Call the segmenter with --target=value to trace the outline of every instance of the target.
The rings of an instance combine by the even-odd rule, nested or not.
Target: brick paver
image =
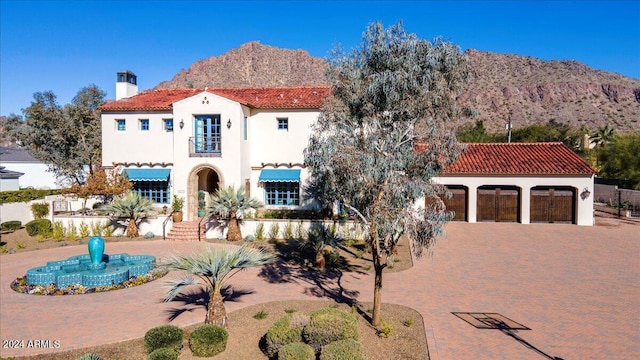
[[[431,256],[416,261],[409,271],[384,274],[382,300],[412,307],[423,315],[431,358],[437,360],[478,359],[640,359],[640,226],[622,223],[612,227],[561,225],[479,224],[451,223],[446,226],[446,234],[440,238]],[[149,328],[166,323],[185,326],[204,320],[204,308],[175,302],[163,303],[164,279],[130,289],[90,295],[53,297],[20,295],[9,289],[9,283],[28,268],[87,252],[85,245],[0,256],[0,336],[3,342],[2,357],[29,355],[80,348],[142,337]],[[226,304],[228,312],[263,302],[292,299],[318,299],[317,285],[299,278],[287,282],[271,283],[260,276],[257,268],[236,275],[231,282],[235,290],[249,292]],[[171,252],[190,252],[204,245],[196,242],[145,241],[107,244],[106,253],[152,254],[161,258]],[[497,330],[477,329],[455,316],[451,312],[476,312],[499,313],[531,329],[516,332],[520,341]],[[329,291],[356,292],[360,301],[372,301],[372,275],[349,273],[340,278],[341,289],[334,283],[326,285]],[[4,347],[9,340],[23,340],[26,348],[14,349]],[[41,347],[56,345],[55,340],[61,345],[56,349]],[[172,314],[178,316],[172,321],[168,320]],[[46,340],[37,345],[33,340]]]

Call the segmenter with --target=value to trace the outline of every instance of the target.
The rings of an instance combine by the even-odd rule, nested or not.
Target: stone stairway
[[[171,229],[167,235],[165,240],[184,241],[198,241],[198,226],[199,220],[195,221],[185,221],[174,223]],[[205,239],[205,224],[204,220],[200,227],[200,239],[203,240]]]

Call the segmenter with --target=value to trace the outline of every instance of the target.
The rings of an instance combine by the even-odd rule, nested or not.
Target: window
[[[168,188],[169,181],[132,181],[133,187],[133,191],[137,192],[141,196],[150,199],[156,203],[160,203],[167,204],[170,202],[170,198]]]
[[[299,182],[265,182],[265,203],[268,205],[282,205],[295,206],[299,205]]]
[[[199,115],[195,116],[195,140],[194,144],[196,153],[220,153],[221,149],[221,117],[218,113],[217,115]]]
[[[149,129],[149,119],[140,119],[140,130],[143,131],[148,131]]]
[[[126,129],[126,123],[125,119],[116,119],[116,125],[117,131],[125,131]]]
[[[277,118],[277,126],[278,130],[288,130],[288,118]]]
[[[164,130],[167,132],[172,132],[173,130],[173,119],[163,119],[164,125]]]

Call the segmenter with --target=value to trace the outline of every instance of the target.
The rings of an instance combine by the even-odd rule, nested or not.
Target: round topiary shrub
[[[346,339],[333,342],[322,347],[321,353],[319,359],[322,360],[341,360],[345,359],[356,360],[363,360],[367,359],[366,351],[360,343],[353,339]]]
[[[282,346],[278,352],[278,360],[316,360],[315,352],[314,348],[307,344],[300,342],[295,342]]]
[[[163,348],[167,348],[178,351],[182,348],[183,338],[183,330],[177,326],[171,325],[165,325],[161,326],[155,327],[146,332],[144,339],[146,349],[148,353],[152,353],[155,350]]]
[[[102,360],[102,359],[98,354],[92,353],[87,353],[78,358],[78,360]]]
[[[151,239],[155,237],[154,233],[152,232],[148,232],[144,234],[144,238],[147,239]]]
[[[175,349],[165,348],[160,348],[151,352],[147,358],[149,360],[178,360],[179,356],[179,351],[173,350]]]
[[[357,318],[353,315],[336,308],[331,307],[315,311],[310,314],[310,322],[304,328],[302,333],[304,341],[318,351],[325,345],[335,341],[349,339],[358,340]]]
[[[22,225],[21,221],[17,220],[12,220],[14,221],[7,221],[0,224],[0,230],[5,231],[14,231],[20,229]]]
[[[296,342],[303,342],[302,334],[303,328],[310,322],[309,315],[295,313],[286,315],[276,321],[267,332],[264,339],[265,350],[265,354],[270,357],[276,356],[282,346]]]
[[[206,324],[196,328],[189,336],[189,346],[193,354],[193,355],[201,357],[211,357],[223,352],[226,348],[228,333],[226,329],[215,325]]]
[[[47,236],[51,233],[52,229],[52,224],[50,220],[46,219],[38,219],[28,222],[25,227],[29,236],[35,236],[40,235]]]

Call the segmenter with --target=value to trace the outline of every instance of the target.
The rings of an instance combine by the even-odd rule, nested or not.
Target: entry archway
[[[198,210],[208,208],[209,195],[214,193],[224,185],[224,179],[220,170],[213,165],[209,164],[196,165],[190,173],[188,181],[186,205],[187,219],[194,220],[199,217]]]

